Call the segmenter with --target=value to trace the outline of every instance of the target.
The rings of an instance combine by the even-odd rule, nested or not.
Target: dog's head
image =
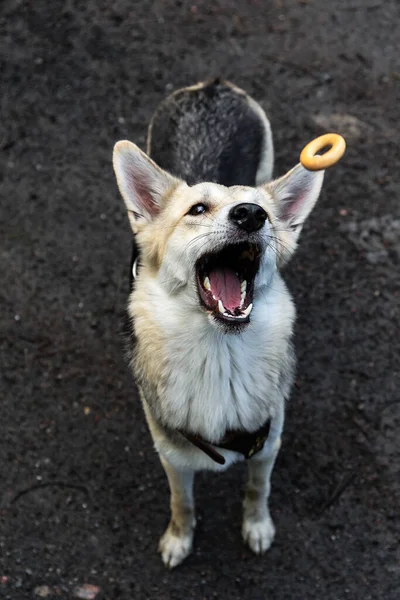
[[[127,141],[120,141],[114,148],[113,163],[120,191],[125,201],[131,225],[141,252],[141,271],[157,280],[170,296],[185,293],[183,300],[206,312],[213,324],[223,327],[225,331],[241,329],[250,322],[253,305],[270,281],[275,269],[281,267],[293,254],[304,222],[318,199],[323,179],[323,172],[310,172],[298,165],[281,178],[257,188],[237,186],[228,188],[214,183],[202,183],[190,186],[161,169],[135,145]]]

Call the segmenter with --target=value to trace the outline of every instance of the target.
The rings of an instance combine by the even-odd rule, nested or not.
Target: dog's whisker
[[[207,232],[199,235],[195,238],[188,242],[184,248],[182,254],[183,254],[192,246],[201,240],[205,238],[207,238],[213,235],[213,233],[211,232]]]
[[[172,229],[172,230],[176,228],[176,224],[174,224],[169,226],[165,226],[153,227],[154,232],[155,231],[162,231],[170,229]],[[196,227],[212,228],[212,225],[204,224],[189,223],[186,225]]]
[[[295,249],[295,245],[291,245],[283,241],[277,237],[273,236],[269,236],[271,240],[272,240],[278,245],[285,249],[285,250],[289,252],[293,252]]]

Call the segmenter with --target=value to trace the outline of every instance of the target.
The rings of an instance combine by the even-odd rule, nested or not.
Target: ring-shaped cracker
[[[344,154],[346,147],[346,143],[343,137],[338,134],[333,133],[329,133],[314,139],[305,146],[300,155],[300,162],[307,170],[314,171],[323,170],[332,166],[338,162]],[[318,155],[317,153],[329,145],[330,149],[322,155]]]

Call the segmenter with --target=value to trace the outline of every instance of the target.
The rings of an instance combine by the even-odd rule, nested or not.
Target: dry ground
[[[0,9],[0,73],[1,81],[0,322],[1,400],[0,441],[0,597],[9,600],[33,599],[48,584],[54,598],[70,598],[76,585],[88,582],[101,588],[96,600],[168,599],[275,600],[394,600],[400,597],[399,298],[400,229],[398,124],[400,96],[399,30],[400,4],[395,0],[116,1],[3,0]],[[277,527],[277,540],[267,555],[256,559],[240,542],[240,503],[245,471],[240,466],[220,477],[204,474],[196,482],[199,522],[194,554],[178,571],[167,573],[156,553],[157,540],[168,520],[167,482],[150,442],[133,382],[123,361],[120,326],[128,291],[130,232],[110,167],[113,142],[126,136],[143,146],[148,121],[158,102],[172,89],[212,75],[226,76],[250,92],[268,110],[275,134],[277,175],[296,163],[302,146],[314,136],[333,128],[346,135],[349,145],[345,159],[327,175],[322,198],[303,234],[301,246],[286,275],[298,305],[297,345],[299,358],[298,382],[288,409],[284,443],[273,478],[272,511]]]

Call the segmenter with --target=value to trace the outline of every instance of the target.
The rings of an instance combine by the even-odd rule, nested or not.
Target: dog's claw
[[[271,545],[275,535],[275,528],[269,515],[268,517],[262,521],[255,521],[247,520],[243,521],[242,534],[244,540],[249,546],[254,553],[259,554],[265,553]]]
[[[168,528],[160,540],[158,551],[161,553],[163,562],[165,566],[171,569],[179,565],[190,553],[192,549],[193,535],[192,533],[184,536],[175,536]]]

